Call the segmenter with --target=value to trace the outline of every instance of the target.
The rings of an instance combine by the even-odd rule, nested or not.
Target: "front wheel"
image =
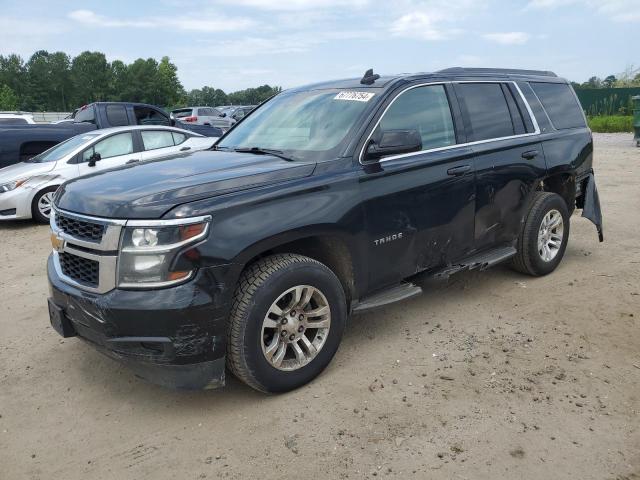
[[[54,194],[58,187],[56,186],[44,189],[36,194],[32,202],[32,218],[39,223],[49,223],[49,219],[52,209]]]
[[[566,203],[562,197],[554,193],[546,192],[536,192],[518,240],[517,253],[512,260],[512,267],[521,272],[534,276],[541,276],[551,273],[558,266],[562,259],[567,245],[569,235],[570,219]]]
[[[304,256],[291,254],[279,254],[262,259],[248,267],[240,278],[235,294],[229,322],[227,344],[227,363],[234,375],[248,385],[262,392],[285,392],[304,385],[320,374],[330,362],[337,350],[346,324],[347,311],[345,295],[340,281],[332,271],[320,262]]]

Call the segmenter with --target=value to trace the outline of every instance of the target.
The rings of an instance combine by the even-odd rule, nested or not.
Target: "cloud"
[[[49,51],[64,50],[68,52],[62,41],[70,29],[66,22],[62,22],[52,19],[45,21],[39,19],[7,16],[0,16],[0,54],[16,54],[21,55],[24,59],[28,59],[35,51],[43,49],[48,49]]]
[[[391,15],[395,10],[397,17],[391,23],[388,28],[391,34],[395,36],[430,41],[444,40],[463,32],[458,26],[467,18],[485,7],[485,2],[477,0],[397,0],[393,3]],[[384,14],[390,15],[387,9]]]
[[[587,8],[593,10],[597,13],[609,17],[611,20],[619,22],[640,22],[640,13],[637,12],[638,6],[638,0],[530,0],[525,9],[556,9],[570,6],[573,8]]]
[[[204,41],[199,44],[192,44],[176,51],[178,58],[211,57],[253,57],[269,55],[278,55],[307,52],[317,45],[336,40],[349,40],[363,38],[372,38],[373,33],[369,31],[344,30],[335,32],[293,33],[271,37],[247,36],[242,38],[211,41]]]
[[[265,10],[284,11],[297,11],[321,9],[350,8],[360,8],[369,4],[369,0],[222,0],[222,3]]]
[[[90,10],[76,10],[68,13],[69,18],[79,23],[87,25],[109,28],[166,28],[191,31],[210,32],[226,32],[244,30],[256,25],[254,21],[250,19],[238,17],[227,17],[219,15],[214,16],[210,15],[198,17],[192,16],[160,17],[151,17],[147,19],[121,19],[109,17],[97,14]]]
[[[391,33],[396,36],[415,38],[423,40],[441,40],[447,37],[449,33],[439,27],[438,22],[442,19],[438,15],[422,12],[414,12],[403,15],[392,23],[390,27]]]
[[[520,45],[524,44],[529,40],[531,36],[524,32],[503,32],[501,33],[488,33],[481,36],[486,39],[490,41],[504,45]]]

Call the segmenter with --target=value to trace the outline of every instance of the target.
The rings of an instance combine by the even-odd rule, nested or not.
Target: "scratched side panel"
[[[360,180],[367,225],[368,241],[366,248],[369,256],[370,286],[373,290],[395,283],[419,271],[439,266],[464,256],[473,246],[473,236],[475,193],[472,151],[467,146],[438,152],[430,152],[363,167]],[[448,175],[448,169],[468,164],[470,169],[466,174],[459,176]],[[392,235],[401,233],[402,237],[394,240]],[[385,241],[391,235],[391,241]]]

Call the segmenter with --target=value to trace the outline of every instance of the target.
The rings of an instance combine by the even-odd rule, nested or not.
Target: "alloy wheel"
[[[540,257],[546,262],[552,261],[557,255],[562,245],[564,230],[564,225],[561,213],[558,210],[552,209],[544,216],[539,229],[537,246]]]
[[[263,320],[261,340],[263,353],[268,362],[277,370],[291,371],[299,369],[311,362],[318,354],[326,342],[331,323],[331,312],[329,304],[324,294],[317,288],[307,285],[300,285],[289,289],[280,295],[272,304]]]

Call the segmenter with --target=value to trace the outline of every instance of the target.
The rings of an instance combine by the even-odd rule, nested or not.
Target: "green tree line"
[[[25,62],[19,55],[11,54],[6,56],[0,55],[0,110],[47,111],[70,111],[82,105],[96,101],[119,101],[140,102],[166,107],[205,105],[212,106],[231,104],[254,105],[281,91],[280,87],[263,86],[228,93],[210,86],[186,91],[177,77],[177,68],[166,55],[159,62],[152,58],[144,59],[140,58],[129,64],[116,60],[108,62],[104,53],[86,51],[73,58],[63,52],[49,52],[44,49],[36,52]]]
[[[612,88],[625,88],[640,87],[640,68],[637,68],[629,64],[623,72],[616,75],[609,75],[602,79],[597,76],[590,77],[587,81],[582,83],[572,82],[573,88],[589,89]]]

